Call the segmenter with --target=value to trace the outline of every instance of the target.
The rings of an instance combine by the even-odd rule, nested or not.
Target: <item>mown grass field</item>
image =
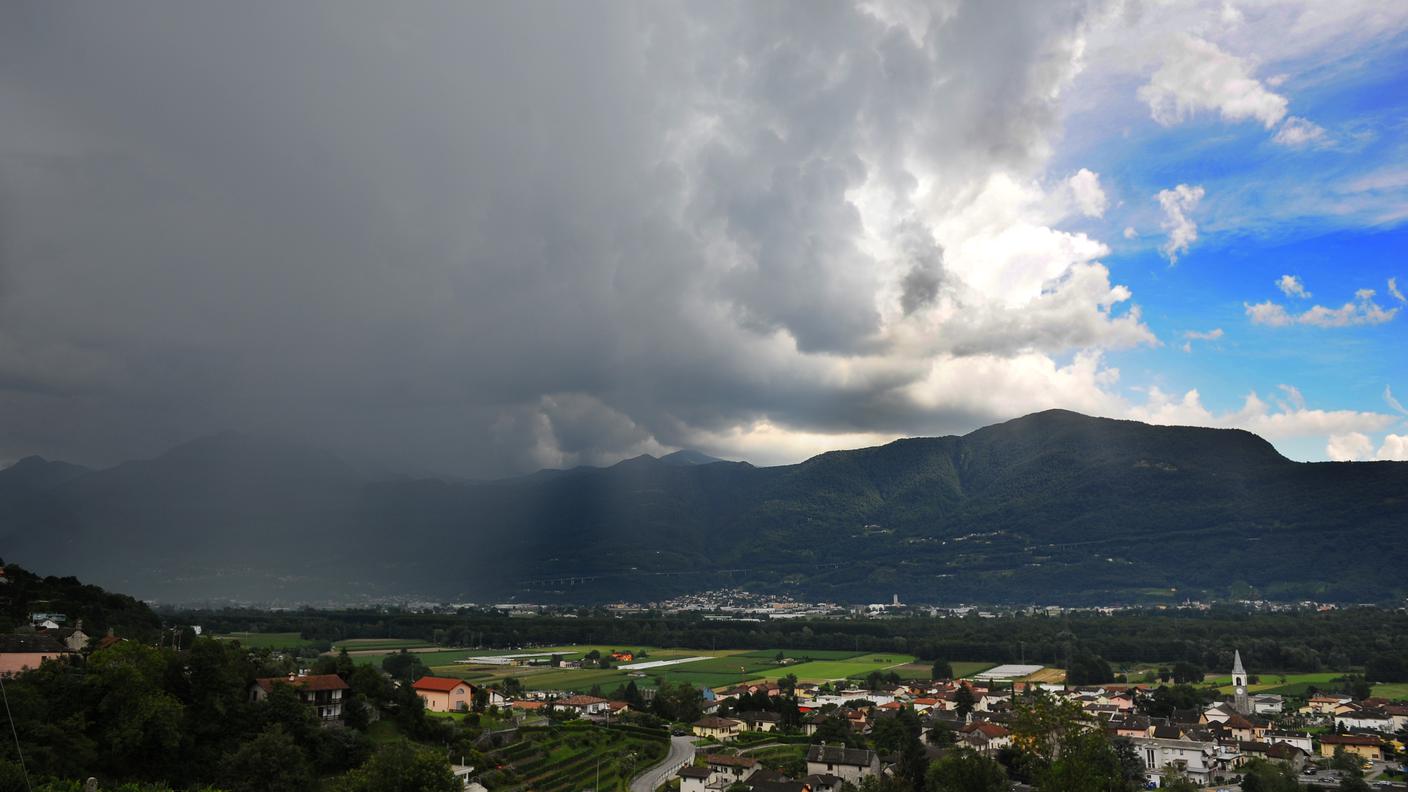
[[[1392,699],[1399,699],[1408,700],[1408,683],[1393,683],[1391,684],[1379,684],[1374,686],[1372,691],[1374,696]]]
[[[1288,674],[1266,673],[1258,675],[1259,683],[1248,685],[1249,692],[1289,695],[1304,695],[1310,686],[1322,687],[1344,676],[1347,672],[1319,672],[1317,673],[1292,673]],[[1205,684],[1216,686],[1221,693],[1234,693],[1230,675],[1205,678]]]
[[[916,658],[911,655],[895,653],[876,653],[861,655],[842,660],[827,660],[805,663],[787,668],[781,675],[788,673],[795,674],[799,680],[819,682],[865,676],[874,671],[886,672],[899,666],[914,663]]]
[[[989,662],[963,661],[955,661],[950,663],[955,677],[960,678],[968,677],[994,667],[996,664]]]
[[[333,651],[345,649],[351,652],[374,650],[398,650],[402,648],[414,648],[432,646],[430,642],[414,639],[393,639],[372,638],[368,639],[347,639],[333,644]]]
[[[250,648],[264,648],[284,650],[302,648],[311,645],[315,642],[301,638],[300,633],[257,633],[241,632],[212,636],[217,639],[238,641],[244,646]]]

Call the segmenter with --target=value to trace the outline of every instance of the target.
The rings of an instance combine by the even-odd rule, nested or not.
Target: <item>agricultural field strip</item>
[[[910,655],[890,653],[873,653],[846,660],[831,660],[815,661],[789,666],[774,667],[765,677],[769,679],[777,679],[790,673],[803,681],[828,681],[844,679],[857,675],[864,676],[873,671],[887,671],[893,668],[915,662],[915,658]]]
[[[650,661],[639,663],[624,664],[616,667],[620,670],[627,671],[636,671],[695,662],[705,660],[714,659],[709,656],[696,656],[676,659]]]

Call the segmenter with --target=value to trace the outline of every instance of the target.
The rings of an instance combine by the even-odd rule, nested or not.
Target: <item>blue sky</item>
[[[1057,175],[1084,167],[1099,173],[1112,207],[1101,217],[1074,224],[1108,243],[1113,251],[1103,259],[1115,280],[1129,286],[1161,344],[1111,352],[1108,360],[1120,368],[1126,388],[1153,386],[1179,393],[1195,388],[1213,413],[1235,412],[1252,390],[1267,400],[1285,397],[1281,385],[1291,385],[1315,408],[1393,414],[1385,388],[1408,394],[1408,305],[1388,292],[1388,280],[1395,277],[1401,292],[1408,276],[1408,43],[1401,35],[1326,62],[1313,57],[1261,64],[1257,73],[1283,75],[1273,90],[1289,100],[1289,114],[1310,119],[1325,130],[1322,140],[1295,148],[1276,143],[1273,132],[1254,119],[1231,123],[1212,110],[1195,113],[1178,124],[1160,125],[1136,96],[1138,79],[1092,86],[1102,101],[1084,96],[1066,119],[1066,133],[1051,166]],[[1336,327],[1257,324],[1245,306],[1272,300],[1295,314],[1319,305],[1339,309],[1363,289],[1375,290],[1375,303],[1394,316],[1385,321]],[[1190,214],[1199,236],[1174,263],[1159,249],[1167,239],[1155,194],[1178,183],[1203,187],[1206,194]],[[1326,436],[1278,437],[1277,447],[1296,459],[1325,459]],[[1276,284],[1285,275],[1296,275],[1310,297],[1288,296]],[[1223,331],[1217,339],[1184,338],[1186,332]],[[1386,431],[1403,433],[1402,422]],[[1368,189],[1378,179],[1385,187]]]

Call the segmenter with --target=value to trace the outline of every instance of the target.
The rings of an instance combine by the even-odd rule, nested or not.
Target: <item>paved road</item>
[[[670,750],[665,760],[649,769],[632,781],[630,788],[632,792],[652,792],[660,786],[680,767],[692,760],[695,753],[694,736],[686,735],[671,738]]]

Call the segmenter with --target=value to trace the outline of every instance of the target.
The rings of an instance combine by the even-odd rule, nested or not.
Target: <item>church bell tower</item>
[[[1250,705],[1247,687],[1247,675],[1243,665],[1239,650],[1234,650],[1234,666],[1232,672],[1232,677],[1235,693],[1234,708],[1243,715],[1250,715]]]

